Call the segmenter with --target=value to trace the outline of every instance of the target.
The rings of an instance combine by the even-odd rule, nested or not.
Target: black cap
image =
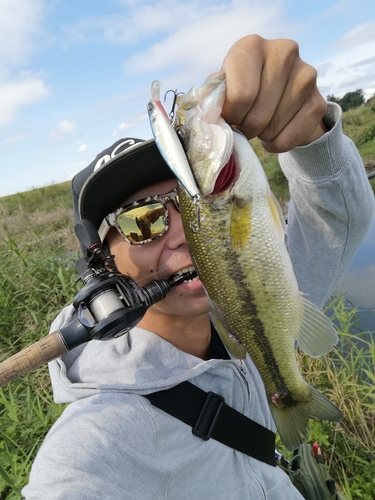
[[[100,153],[92,163],[77,174],[72,181],[72,191],[75,221],[77,222],[81,219],[89,219],[98,229],[105,216],[118,208],[125,199],[144,187],[166,180],[175,178],[173,174],[163,159],[153,139],[147,140],[132,138],[125,138],[117,141],[111,146]]]

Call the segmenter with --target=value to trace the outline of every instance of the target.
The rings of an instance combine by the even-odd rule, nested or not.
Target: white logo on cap
[[[125,151],[118,151],[125,145],[127,145],[126,150],[126,151],[132,147],[138,143],[133,139],[127,139],[116,146],[116,148],[112,151],[111,155],[106,154],[97,161],[94,168],[93,173],[104,165],[109,161],[114,158],[117,154],[121,154],[125,152]]]

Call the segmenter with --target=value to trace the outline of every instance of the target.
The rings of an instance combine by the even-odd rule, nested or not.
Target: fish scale
[[[246,336],[241,336],[241,340],[257,366],[257,360],[264,359],[277,366],[276,358],[271,351],[271,344],[265,334],[265,325],[272,323],[272,331],[277,330],[278,337],[282,331],[290,332],[290,314],[286,316],[281,314],[283,309],[289,306],[285,292],[284,301],[280,300],[279,292],[273,283],[270,291],[268,289],[263,270],[259,273],[257,269],[263,266],[263,260],[256,257],[247,257],[243,263],[244,256],[231,248],[229,243],[223,245],[220,236],[224,230],[229,231],[228,227],[230,223],[230,208],[220,211],[219,219],[216,226],[217,217],[210,217],[212,227],[210,232],[202,238],[200,233],[194,234],[190,227],[189,222],[194,216],[194,206],[184,192],[180,190],[180,202],[183,218],[184,228],[198,273],[204,285],[210,299],[220,311],[225,311],[224,318],[233,332],[241,332],[247,330]],[[294,356],[289,346],[292,341],[289,335],[278,341],[278,349],[284,348]],[[208,218],[210,214],[210,205],[202,202],[200,208],[201,214]],[[278,384],[272,383],[271,394],[279,388],[280,381],[284,386],[284,378],[279,374]],[[258,304],[266,304],[266,308],[258,308],[255,296],[258,296]],[[263,322],[262,320],[262,309],[266,309]],[[305,384],[301,384],[300,391],[305,390]],[[251,287],[248,279],[248,275],[252,276]],[[276,369],[272,376],[273,381],[275,377]],[[252,288],[261,290],[253,292]],[[251,244],[248,251],[251,255]],[[262,377],[268,376],[266,371]],[[273,260],[273,265],[278,264]],[[291,320],[296,322],[296,317]],[[259,363],[261,367],[265,363]]]

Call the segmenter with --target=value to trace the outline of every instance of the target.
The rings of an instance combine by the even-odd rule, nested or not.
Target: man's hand
[[[257,35],[250,35],[239,40],[230,49],[223,63],[222,70],[226,74],[227,84],[227,94],[222,115],[228,123],[235,126],[250,139],[258,136],[263,142],[263,146],[267,151],[275,153],[288,151],[298,146],[306,145],[323,135],[326,130],[321,120],[326,110],[326,102],[318,90],[316,82],[317,71],[300,58],[297,42],[283,39],[267,40]]]

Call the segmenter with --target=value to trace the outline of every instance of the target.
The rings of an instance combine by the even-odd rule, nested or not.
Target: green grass
[[[5,359],[48,334],[51,322],[61,309],[73,299],[78,289],[74,282],[75,272],[74,267],[78,254],[78,245],[73,234],[72,211],[68,184],[63,184],[15,195],[14,201],[11,197],[0,199],[0,211],[2,215],[0,225],[0,359]],[[54,405],[47,366],[14,381],[0,390],[0,499],[20,499],[20,487],[26,483],[32,461],[47,431],[63,410],[63,405]]]
[[[1,205],[4,212],[10,215],[24,211],[27,211],[31,213],[40,212],[47,212],[56,208],[56,207],[70,209],[72,206],[70,187],[70,181],[58,184],[53,184],[40,188],[33,189],[25,192],[21,192],[1,198]]]
[[[75,297],[79,287],[74,282],[75,274],[74,265],[79,255],[79,246],[73,232],[72,212],[69,183],[65,183],[22,193],[0,199],[0,361],[47,335],[52,321],[59,311]],[[367,348],[359,348],[348,328],[355,323],[355,312],[342,300],[337,300],[333,309],[339,325],[341,345],[333,354],[316,360],[300,355],[301,368],[307,380],[328,395],[344,412],[344,421],[339,426],[323,422],[311,423],[310,438],[321,443],[326,460],[330,465],[333,476],[337,478],[348,499],[369,500],[374,498],[375,458],[375,415],[374,386],[375,346],[366,333],[360,332],[354,337],[362,337]],[[47,431],[65,408],[53,402],[47,366],[38,370],[28,374],[21,380],[15,380],[0,390],[0,500],[20,498],[20,490],[26,482],[33,459]],[[281,198],[288,197],[287,189],[275,161],[277,157],[258,151],[266,167],[267,175],[274,180],[273,189],[280,187]]]
[[[343,115],[343,127],[344,133],[352,139],[356,145],[365,163],[375,162],[375,97],[373,97],[364,105],[352,110],[347,111]]]
[[[317,422],[311,421],[309,436],[309,442],[319,441],[323,454],[333,476],[339,482],[339,489],[346,495],[347,499],[373,500],[375,492],[375,378],[375,332],[363,332],[359,330],[355,333],[351,333],[356,324],[356,310],[340,296],[331,303],[332,318],[338,327],[340,343],[329,355],[313,359],[302,353],[298,353],[299,364],[304,378],[323,393],[341,409],[344,417],[342,422],[338,424],[322,421]],[[279,448],[290,458],[290,454],[279,441]]]

